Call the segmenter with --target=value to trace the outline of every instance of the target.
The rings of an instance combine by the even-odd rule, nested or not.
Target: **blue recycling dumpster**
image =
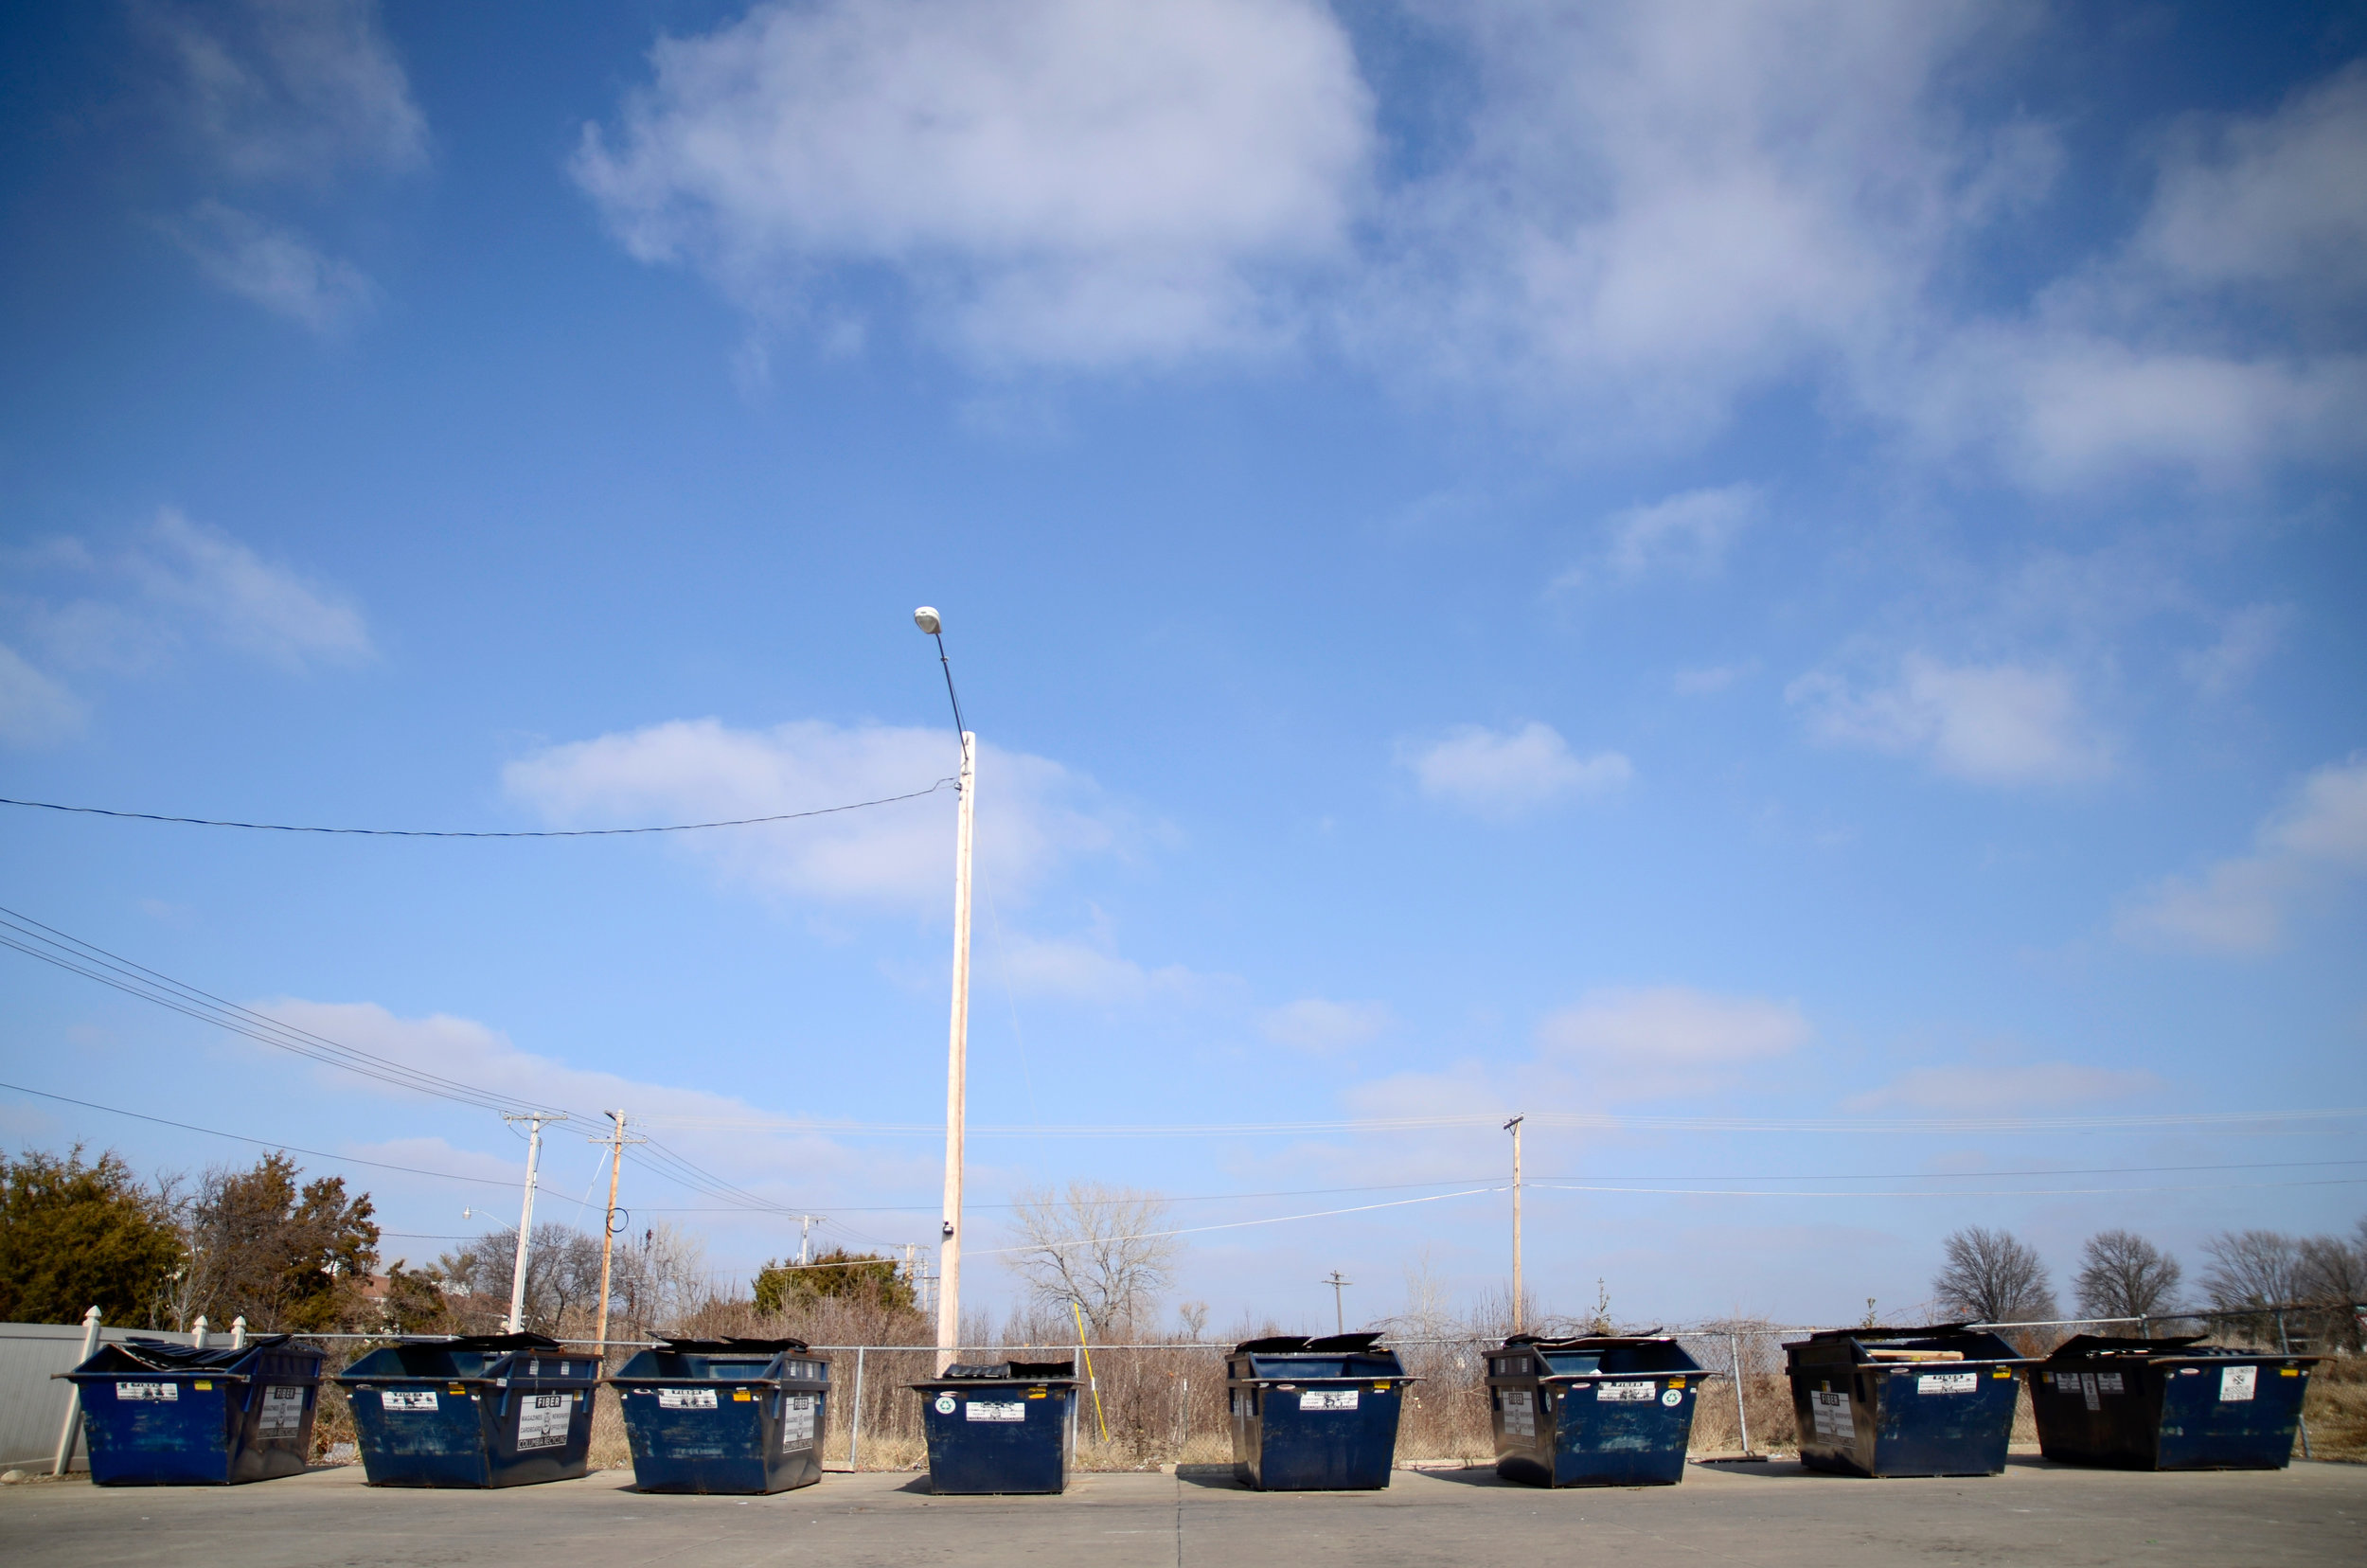
[[[77,1384],[94,1482],[99,1485],[221,1485],[244,1483],[302,1473],[309,1456],[324,1354],[283,1334],[253,1338],[241,1346],[193,1347],[140,1338],[105,1345],[71,1372],[60,1375]]]
[[[1389,1485],[1406,1376],[1396,1352],[1377,1346],[1380,1334],[1361,1332],[1316,1338],[1279,1337],[1247,1341],[1229,1354],[1227,1389],[1236,1475],[1244,1484],[1262,1490],[1379,1489]]]
[[[1698,1362],[1671,1336],[1596,1336],[1556,1340],[1517,1334],[1490,1354],[1487,1381],[1499,1476],[1522,1484],[1551,1487],[1673,1484],[1682,1481],[1702,1369]]]
[[[937,1378],[908,1384],[921,1396],[932,1492],[939,1494],[1060,1493],[1068,1478],[1069,1429],[1077,1387],[1073,1361],[992,1363],[954,1363]]]
[[[365,1354],[333,1380],[347,1390],[366,1480],[372,1486],[432,1488],[500,1488],[579,1477],[586,1473],[592,1411],[600,1367],[597,1358],[535,1333],[406,1340]]]
[[[2040,1364],[2032,1381],[2034,1411],[2043,1456],[2065,1463],[2141,1470],[2277,1470],[2289,1464],[2309,1374],[2318,1358],[2206,1345],[2196,1336],[2154,1340],[2079,1335],[2064,1343]]]
[[[730,1339],[719,1340],[668,1339],[633,1356],[608,1382],[617,1393],[633,1459],[636,1488],[650,1493],[767,1494],[815,1484],[822,1478],[821,1451],[826,1429],[828,1363],[797,1339]]]
[[[2017,1369],[2029,1362],[1995,1333],[1953,1324],[1920,1327],[1863,1327],[1823,1331],[1786,1347],[1802,1465],[1812,1470],[1871,1477],[1995,1475],[2003,1469],[2018,1392]]]

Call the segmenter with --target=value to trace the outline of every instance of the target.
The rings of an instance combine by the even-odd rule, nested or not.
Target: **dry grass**
[[[2345,1356],[2323,1361],[2312,1371],[2303,1412],[2309,1433],[2312,1456],[2318,1459],[2367,1464],[2367,1358]]]

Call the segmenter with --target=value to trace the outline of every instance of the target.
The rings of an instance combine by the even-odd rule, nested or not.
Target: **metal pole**
[[[2275,1315],[2281,1349],[2285,1355],[2291,1355],[2284,1310],[2279,1308]],[[2298,1427],[2303,1457],[2306,1459],[2313,1458],[2308,1430],[2305,1418],[2297,1416]]]
[[[65,1415],[60,1433],[53,1464],[53,1477],[67,1474],[80,1433],[81,1408],[79,1384],[68,1382],[69,1393]],[[84,1331],[81,1352],[76,1365],[88,1361],[95,1353],[100,1334],[101,1315],[99,1308],[94,1304],[87,1310],[82,1321]]]
[[[523,1333],[523,1313],[527,1274],[532,1217],[538,1176],[542,1127],[544,1121],[564,1120],[564,1116],[536,1114],[527,1115],[504,1115],[508,1122],[525,1121],[530,1125],[529,1154],[524,1192],[523,1207],[513,1265],[513,1279],[507,1332]]]
[[[615,1230],[614,1224],[627,1112],[620,1109],[606,1113],[614,1121],[612,1140],[612,1178],[604,1221],[601,1280],[596,1327],[596,1355],[604,1361],[611,1295],[613,1246]]]
[[[1742,1455],[1748,1457],[1751,1452],[1743,1383],[1744,1372],[1740,1335],[1730,1335],[1730,1341]]]
[[[860,1438],[863,1408],[864,1364],[865,1347],[858,1345],[849,1449],[849,1470],[859,1468]]]
[[[971,731],[961,731],[952,1011],[950,1024],[944,1204],[937,1308],[938,1372],[958,1359],[960,1328],[959,1277],[966,1114],[966,1055],[970,933],[971,870],[975,794],[974,784],[975,739]]]
[[[1504,1125],[1512,1133],[1513,1174],[1512,1188],[1513,1246],[1512,1296],[1512,1327],[1515,1334],[1524,1330],[1522,1251],[1522,1129],[1525,1114],[1517,1114]]]

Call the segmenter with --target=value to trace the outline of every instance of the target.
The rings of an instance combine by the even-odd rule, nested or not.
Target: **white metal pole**
[[[1505,1124],[1512,1135],[1512,1216],[1513,1220],[1512,1327],[1515,1334],[1524,1330],[1522,1239],[1522,1126],[1525,1115],[1516,1115]]]
[[[858,1345],[850,1429],[848,1464],[850,1470],[859,1469],[860,1443],[863,1415],[865,1346]]]
[[[950,1029],[944,1207],[937,1311],[938,1372],[957,1359],[960,1326],[959,1274],[965,1148],[967,1023],[970,937],[971,868],[975,797],[974,780],[975,735],[966,730],[961,733],[952,1009]]]
[[[532,1218],[538,1175],[541,1129],[545,1119],[561,1119],[533,1115],[523,1117],[505,1117],[511,1120],[522,1119],[529,1122],[529,1151],[521,1219],[513,1266],[513,1279],[507,1331],[513,1334],[523,1332],[523,1312],[527,1275]]]
[[[1737,1410],[1738,1432],[1742,1453],[1747,1459],[1751,1454],[1751,1445],[1748,1426],[1744,1386],[1745,1371],[1741,1335],[1731,1335],[1732,1363]]]
[[[57,1446],[53,1466],[53,1476],[63,1476],[68,1470],[80,1433],[80,1384],[69,1382],[68,1401]],[[94,1304],[87,1310],[83,1319],[84,1335],[78,1367],[95,1354],[100,1333],[101,1320],[100,1309]]]

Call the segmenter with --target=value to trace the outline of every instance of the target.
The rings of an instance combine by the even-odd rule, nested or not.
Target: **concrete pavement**
[[[1677,1488],[1547,1492],[1498,1484],[1490,1470],[1399,1471],[1382,1493],[1255,1494],[1213,1468],[1180,1474],[1089,1474],[1059,1498],[932,1498],[917,1474],[833,1474],[814,1488],[754,1499],[643,1496],[630,1490],[630,1471],[603,1471],[580,1481],[489,1492],[381,1490],[365,1487],[357,1467],[232,1488],[96,1488],[80,1480],[0,1488],[0,1556],[14,1568],[170,1564],[177,1568],[308,1568],[389,1564],[495,1568],[750,1565],[1018,1564],[1114,1568],[1213,1568],[1599,1562],[1630,1568],[1670,1563],[1841,1568],[1892,1563],[2283,1565],[2367,1563],[2367,1467],[2297,1463],[2286,1472],[2153,1474],[2078,1470],[2019,1457],[1995,1479],[1859,1481],[1807,1474],[1789,1460],[1752,1466],[1692,1466]]]

